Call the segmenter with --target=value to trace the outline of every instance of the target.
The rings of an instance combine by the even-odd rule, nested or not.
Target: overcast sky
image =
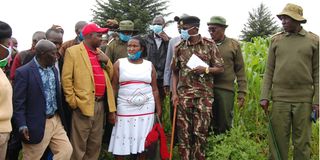
[[[0,20],[9,23],[13,29],[13,37],[17,38],[19,45],[19,50],[29,49],[32,41],[32,34],[36,31],[46,31],[53,24],[61,25],[65,31],[64,37],[64,41],[69,40],[75,37],[74,28],[75,23],[80,20],[88,21],[92,20],[92,10],[97,2],[94,0],[2,0],[0,12]],[[201,20],[200,33],[205,36],[210,36],[208,35],[206,22],[208,22],[211,16],[216,15],[224,16],[227,20],[228,27],[226,31],[226,35],[234,38],[238,38],[245,23],[247,23],[249,14],[248,13],[259,6],[261,2],[267,6],[274,17],[277,23],[281,26],[276,14],[280,13],[287,3],[294,3],[302,6],[307,23],[302,26],[307,30],[311,31],[319,35],[320,33],[319,7],[320,1],[316,0],[240,0],[222,0],[218,1],[212,0],[169,0],[168,7],[169,5],[168,12],[173,12],[169,17],[165,17],[166,20],[171,20],[176,15],[180,16],[184,13],[191,15],[198,16]],[[173,37],[178,35],[175,23],[165,29],[169,36]]]

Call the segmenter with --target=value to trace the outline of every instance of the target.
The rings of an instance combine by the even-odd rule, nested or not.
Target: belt
[[[96,96],[95,99],[96,102],[98,102],[102,101],[104,97],[102,96],[100,97]]]

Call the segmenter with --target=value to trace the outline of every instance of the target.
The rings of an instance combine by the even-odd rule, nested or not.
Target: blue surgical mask
[[[191,35],[187,32],[195,27],[192,27],[186,30],[181,29],[181,33],[179,34],[181,34],[181,38],[184,40],[188,40],[191,36],[196,36],[200,34],[198,33]],[[196,28],[198,28],[197,26]]]
[[[84,39],[82,32],[80,32],[79,37],[79,41],[83,41]]]
[[[119,36],[120,40],[125,41],[123,42],[127,42],[131,39],[131,35],[126,35],[122,33],[119,33]]]
[[[141,56],[142,51],[139,51],[133,54],[128,53],[128,59],[133,60],[138,60]]]
[[[8,63],[9,60],[11,56],[12,50],[12,49],[10,46],[9,48],[1,44],[0,45],[1,47],[5,48],[8,52],[8,56],[5,58],[1,60],[0,61],[0,68],[4,68]]]
[[[163,31],[163,27],[160,25],[152,25],[151,28],[152,29],[154,33],[158,34],[162,32]]]
[[[110,36],[114,33],[116,32],[112,31],[108,31],[108,35]]]
[[[181,37],[183,40],[187,40],[191,37],[190,36],[188,32],[188,30],[185,30],[181,29]]]

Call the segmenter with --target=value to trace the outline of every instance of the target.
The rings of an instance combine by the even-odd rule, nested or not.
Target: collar
[[[157,36],[154,32],[153,35],[154,39],[158,39],[162,40],[162,39],[159,35]]]
[[[83,43],[85,48],[89,54],[89,52],[90,52],[94,54],[98,54],[97,51],[98,50],[92,50],[84,43]]]
[[[217,46],[219,46],[224,43],[227,37],[224,35],[224,37],[221,41],[217,42],[216,43]]]
[[[35,58],[33,58],[37,67],[43,70],[51,69],[53,67],[47,67],[45,68],[40,65],[36,58],[36,56],[33,57]]]
[[[292,33],[286,32],[285,34],[286,36],[295,35],[305,36],[307,33],[307,31],[302,28],[301,29],[298,33]]]
[[[186,42],[187,45],[195,45],[199,43],[203,44],[204,42],[204,41],[201,35],[199,33],[199,37],[200,37],[197,41],[193,42],[190,42],[188,39]]]

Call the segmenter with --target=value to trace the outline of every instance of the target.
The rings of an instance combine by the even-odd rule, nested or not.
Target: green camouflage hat
[[[285,7],[280,14],[277,15],[277,16],[281,21],[281,16],[286,15],[297,21],[301,22],[302,23],[306,23],[307,21],[303,16],[303,11],[302,7],[291,3],[288,3]]]
[[[134,23],[130,20],[122,20],[124,21],[120,21],[119,25],[119,29],[117,31],[121,32],[122,31],[127,31],[136,32],[138,31],[134,29]]]
[[[220,16],[213,16],[211,17],[209,22],[207,22],[207,25],[216,24],[221,25],[227,27],[229,26],[226,24],[226,19],[224,17]]]

